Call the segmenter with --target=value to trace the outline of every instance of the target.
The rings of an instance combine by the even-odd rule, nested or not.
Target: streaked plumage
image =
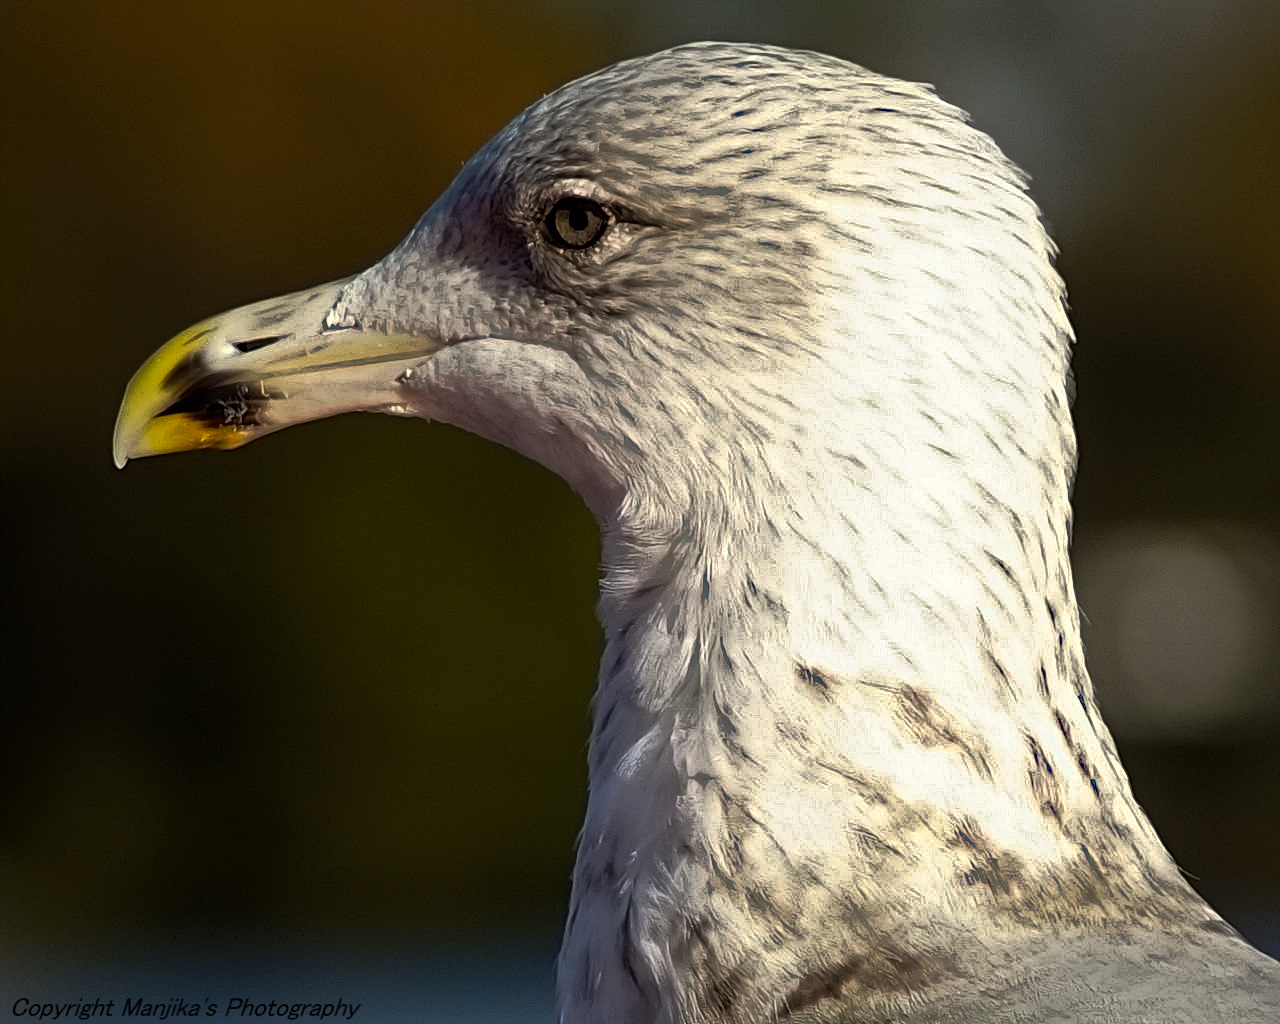
[[[1133,798],[1085,672],[1068,552],[1075,445],[1067,398],[1071,331],[1049,241],[1021,175],[989,140],[925,87],[884,78],[828,56],[758,46],[699,44],[616,65],[545,96],[483,148],[392,255],[354,279],[210,320],[178,338],[134,378],[117,431],[117,458],[194,446],[230,446],[301,420],[357,407],[446,420],[519,450],[563,475],[582,494],[602,526],[605,566],[599,613],[606,637],[590,754],[591,790],[559,972],[560,1019],[571,1022],[1275,1020],[1280,1014],[1280,966],[1248,948],[1187,885]]]

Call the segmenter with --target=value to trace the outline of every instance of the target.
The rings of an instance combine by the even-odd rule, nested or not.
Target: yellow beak
[[[404,397],[397,380],[402,372],[438,350],[442,344],[434,338],[402,336],[347,326],[325,327],[325,318],[350,278],[316,288],[245,306],[197,324],[177,335],[149,358],[130,380],[116,422],[113,443],[114,463],[121,469],[130,458],[205,448],[229,449],[290,425],[353,410],[403,412]]]

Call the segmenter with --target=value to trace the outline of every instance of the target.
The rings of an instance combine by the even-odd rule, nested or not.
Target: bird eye
[[[560,247],[570,249],[585,249],[599,240],[608,224],[608,215],[601,205],[590,199],[578,196],[568,196],[559,200],[547,215],[546,226],[552,242]]]

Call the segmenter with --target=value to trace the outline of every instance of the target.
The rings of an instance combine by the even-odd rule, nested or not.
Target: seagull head
[[[446,421],[516,449],[568,479],[602,520],[613,518],[628,495],[637,506],[686,509],[700,489],[735,486],[784,450],[801,451],[834,419],[831,429],[859,434],[859,409],[905,401],[962,417],[986,375],[1030,386],[1029,402],[1061,389],[1068,334],[1046,238],[1019,176],[989,141],[927,88],[886,79],[833,58],[760,46],[698,44],[623,63],[569,84],[532,105],[478,153],[393,252],[359,275],[215,316],[182,332],[143,364],[128,387],[113,437],[115,461],[196,448],[233,448],[283,427],[347,411],[377,411]],[[1019,319],[1017,347],[973,337],[974,323],[996,338],[1010,318]]]

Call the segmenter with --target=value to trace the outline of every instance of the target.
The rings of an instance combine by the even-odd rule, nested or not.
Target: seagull
[[[1133,796],[1086,671],[1069,556],[1075,445],[1069,360],[1073,336],[1051,243],[1021,171],[929,87],[884,77],[830,56],[761,45],[699,43],[616,64],[545,95],[488,142],[391,254],[361,274],[207,319],[168,341],[131,379],[115,426],[114,461],[190,449],[231,448],[290,425],[356,409],[445,421],[512,448],[560,474],[598,520],[604,567],[598,611],[606,642],[593,709],[589,795],[557,977],[557,1018],[563,1024],[754,1024],[758,1022],[1273,1022],[1280,1020],[1280,965],[1251,947],[1188,885]]]

